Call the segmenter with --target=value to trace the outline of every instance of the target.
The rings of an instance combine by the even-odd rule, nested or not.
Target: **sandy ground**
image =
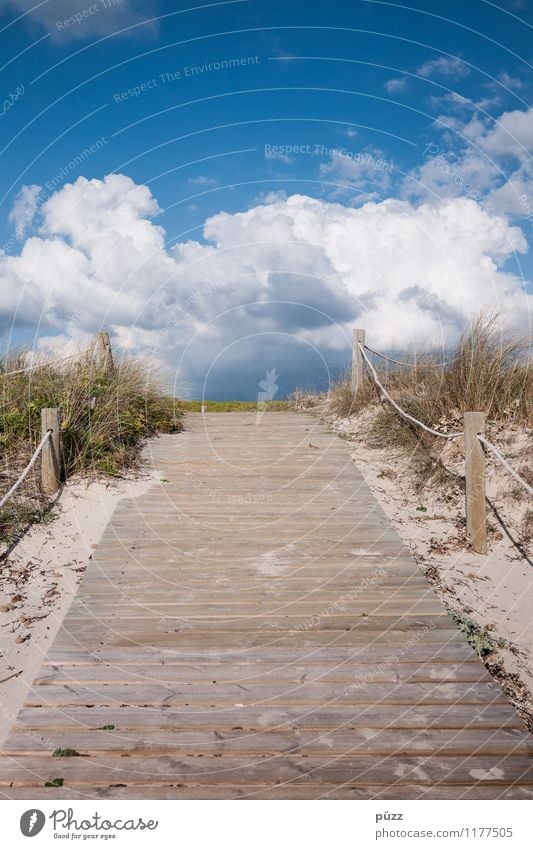
[[[5,739],[36,673],[58,630],[77,588],[87,564],[118,502],[123,498],[136,498],[154,484],[154,477],[147,474],[115,482],[87,482],[74,479],[65,487],[53,510],[58,518],[46,525],[34,525],[0,564],[0,746]]]
[[[367,447],[365,434],[376,411],[371,410],[347,419],[327,419],[349,441],[353,458],[400,535],[448,608],[475,621],[492,641],[500,644],[495,652],[484,659],[493,675],[498,678],[506,693],[533,731],[533,561],[523,541],[523,519],[527,509],[532,507],[531,500],[501,468],[489,458],[487,468],[487,497],[497,510],[489,510],[489,555],[483,556],[469,551],[466,543],[464,513],[464,491],[458,482],[436,485],[433,480],[422,486],[412,471],[409,457],[389,451]],[[500,446],[516,469],[528,455],[528,436],[522,431],[508,429],[490,433],[491,441]],[[460,476],[464,474],[463,442],[459,439],[442,443],[440,458],[446,468]]]

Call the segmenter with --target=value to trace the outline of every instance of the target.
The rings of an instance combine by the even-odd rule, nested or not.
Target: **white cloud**
[[[533,151],[533,106],[526,110],[517,110],[505,112],[493,121],[483,120],[476,116],[469,122],[463,126],[462,131],[466,138],[482,150],[493,156],[512,156],[523,161],[529,160]]]
[[[30,227],[34,219],[39,203],[39,196],[41,192],[41,186],[34,185],[24,185],[16,197],[12,208],[8,216],[8,221],[14,225],[16,238],[21,240]]]
[[[488,196],[488,200],[497,212],[527,218],[530,222],[533,221],[533,164],[526,163],[514,172],[508,180],[492,190]]]
[[[137,186],[125,175],[111,175],[100,181],[81,178],[57,192],[43,207],[43,226],[39,235],[27,239],[18,257],[0,255],[0,313],[3,319],[67,334],[73,325],[82,336],[106,326],[117,341],[133,345],[175,370],[178,383],[198,396],[209,369],[212,383],[222,392],[256,386],[273,367],[280,373],[280,387],[289,388],[330,361],[340,362],[348,353],[350,331],[355,322],[367,328],[370,339],[378,346],[424,344],[456,337],[467,319],[484,307],[500,307],[510,322],[526,321],[530,302],[517,278],[501,268],[509,257],[528,248],[520,229],[485,211],[472,200],[449,198],[438,203],[417,205],[392,199],[353,208],[296,194],[287,198],[271,196],[271,202],[237,214],[221,213],[205,221],[204,242],[188,241],[167,250],[164,231],[152,221],[160,209],[146,186]]]
[[[440,76],[448,78],[457,79],[467,76],[470,72],[470,68],[458,57],[441,56],[427,61],[418,68],[416,73],[420,76],[426,78],[430,78],[434,76]]]
[[[477,112],[468,120],[450,116],[441,116],[433,125],[436,129],[445,130],[444,138],[447,149],[433,143],[426,147],[426,161],[412,170],[404,182],[403,191],[405,197],[415,198],[453,196],[464,196],[483,201],[486,206],[499,214],[504,214],[530,220],[533,206],[533,106],[526,110],[515,110],[505,112],[495,119],[481,117]]]
[[[463,126],[463,121],[456,117],[450,115],[442,114],[435,119],[432,125],[436,130],[447,130],[459,132]]]
[[[343,187],[348,187],[358,189],[362,191],[361,201],[365,201],[378,196],[390,187],[391,181],[391,172],[395,169],[392,161],[386,158],[382,151],[373,148],[360,152],[350,153],[339,150],[333,152],[328,163],[322,164],[320,168],[321,177],[339,184],[338,192],[342,195]]]
[[[498,81],[503,85],[508,88],[513,89],[522,89],[525,85],[524,81],[517,77],[514,77],[505,70],[498,75]]]
[[[104,36],[149,20],[154,16],[153,0],[48,0],[38,3],[33,0],[6,0],[7,5],[11,7],[16,14],[25,14],[25,22],[43,27],[56,39],[82,39],[94,36]],[[158,31],[157,22],[150,22],[134,30],[136,34],[154,34]]]
[[[463,96],[456,92],[449,92],[443,95],[432,95],[429,99],[429,103],[432,108],[437,110],[448,109],[447,119],[450,111],[456,114],[464,114],[466,111],[479,110],[485,111],[490,108],[499,104],[501,99],[498,96],[486,97],[473,101]]]
[[[197,176],[188,178],[187,182],[192,185],[204,186],[213,185],[217,185],[217,180],[213,178],[208,177],[205,175],[199,175]]]
[[[390,94],[395,94],[404,91],[407,87],[408,81],[408,77],[402,77],[398,78],[392,78],[388,80],[384,83],[384,87],[386,91]]]
[[[287,153],[275,151],[268,149],[270,150],[265,150],[264,156],[265,160],[270,160],[268,161],[277,160],[281,161],[287,164],[292,164],[295,160],[288,155]]]
[[[450,151],[433,155],[431,146],[429,147],[426,161],[411,171],[404,182],[403,192],[406,197],[425,199],[432,202],[439,202],[442,198],[463,197],[480,200],[486,196],[490,189],[496,187],[501,179],[501,171],[489,158],[479,155],[476,151],[468,150],[457,154]]]

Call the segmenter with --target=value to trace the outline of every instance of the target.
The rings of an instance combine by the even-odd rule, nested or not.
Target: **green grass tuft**
[[[184,412],[201,412],[201,406],[204,405],[206,412],[237,412],[260,411],[280,411],[289,409],[289,402],[281,400],[257,403],[258,402],[234,401],[217,401],[207,400],[203,401],[193,400],[184,400],[179,403],[181,408]]]
[[[53,753],[53,757],[67,758],[74,757],[79,757],[81,754],[74,749],[70,748],[61,749],[63,748],[57,748]]]
[[[447,611],[449,615],[468,642],[481,658],[493,653],[502,642],[492,640],[474,620],[450,610]]]

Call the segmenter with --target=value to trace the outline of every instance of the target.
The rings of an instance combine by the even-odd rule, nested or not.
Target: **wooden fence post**
[[[111,345],[109,335],[107,332],[103,331],[98,333],[97,342],[97,354],[99,362],[106,373],[112,373],[114,370],[114,365]]]
[[[364,374],[364,360],[359,345],[365,346],[365,329],[354,329],[353,334],[352,376],[352,392],[355,397],[363,387]]]
[[[477,435],[484,432],[486,415],[482,412],[469,412],[464,414],[465,469],[466,491],[466,514],[467,538],[475,552],[487,555],[486,501],[485,462],[485,453]]]
[[[60,488],[61,466],[60,423],[60,413],[58,408],[44,408],[41,410],[42,432],[43,438],[47,431],[52,431],[51,436],[43,446],[41,472],[43,492],[48,496],[54,496]]]

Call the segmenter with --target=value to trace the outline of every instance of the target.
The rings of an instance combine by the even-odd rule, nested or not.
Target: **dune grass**
[[[443,433],[462,431],[464,413],[470,411],[485,411],[488,427],[504,425],[517,428],[531,427],[533,393],[528,340],[501,334],[498,316],[480,316],[466,329],[455,347],[446,358],[450,363],[445,368],[436,366],[430,354],[423,355],[409,366],[390,366],[374,357],[374,364],[380,380],[391,396],[404,410],[420,421]],[[365,440],[370,447],[397,450],[409,455],[411,469],[423,479],[446,474],[438,456],[444,442],[403,418],[386,401],[379,405],[380,393],[366,368],[364,384],[357,398],[353,396],[349,376],[342,380],[331,391],[328,408],[336,416],[347,417],[361,413],[366,409],[373,412],[365,429]],[[528,469],[523,463],[520,472],[527,477]]]
[[[0,369],[0,494],[5,493],[28,461],[41,436],[41,407],[57,407],[61,410],[62,430],[63,471],[67,478],[75,474],[87,476],[119,476],[138,464],[143,440],[160,432],[175,432],[181,429],[182,409],[178,402],[166,394],[163,386],[143,362],[132,358],[119,359],[111,371],[86,354],[66,364],[46,359],[34,363],[31,371],[12,375],[8,373],[24,368],[28,361],[28,355],[20,351],[3,360]],[[36,520],[47,508],[40,490],[39,467],[37,463],[24,485],[0,513],[0,540],[9,541],[21,525]]]
[[[526,425],[531,423],[532,402],[533,398],[530,365],[528,361],[529,345],[528,340],[502,335],[497,317],[481,316],[468,327],[448,357],[450,364],[444,368],[436,366],[428,353],[410,365],[388,367],[374,362],[381,381],[391,395],[403,409],[421,421],[442,431],[461,429],[463,414],[468,411],[484,411],[489,421]],[[339,416],[347,416],[379,400],[379,393],[367,369],[363,389],[356,400],[353,396],[349,380],[342,380],[331,392],[330,409]],[[387,442],[397,438],[400,442],[416,427],[400,417],[385,403],[378,417],[377,428],[382,428]]]

